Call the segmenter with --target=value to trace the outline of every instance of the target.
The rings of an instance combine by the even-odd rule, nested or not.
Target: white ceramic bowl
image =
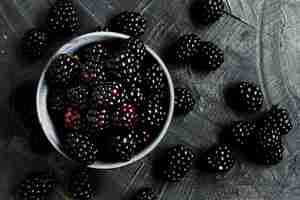
[[[65,157],[71,159],[63,152],[62,147],[54,127],[54,125],[49,115],[47,108],[47,100],[48,88],[47,84],[45,80],[45,74],[48,68],[55,57],[60,54],[64,53],[68,54],[72,54],[82,47],[91,43],[99,41],[105,41],[115,39],[127,39],[129,36],[122,34],[110,32],[94,32],[96,33],[91,33],[80,36],[72,40],[59,49],[55,54],[49,61],[46,67],[43,71],[40,78],[38,86],[36,98],[37,105],[37,112],[39,121],[46,136],[55,149]],[[164,63],[160,58],[150,47],[146,46],[146,50],[151,54],[160,65],[163,70],[168,81],[170,96],[169,112],[165,123],[161,131],[158,135],[156,139],[146,148],[142,151],[134,156],[130,161],[124,162],[119,162],[111,163],[98,161],[93,164],[89,166],[90,168],[103,169],[112,169],[121,167],[126,166],[135,162],[141,159],[150,153],[158,145],[165,135],[172,119],[174,108],[174,87],[169,73]]]

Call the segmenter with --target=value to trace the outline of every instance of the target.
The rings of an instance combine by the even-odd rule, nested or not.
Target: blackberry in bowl
[[[139,39],[118,33],[110,32],[96,32],[80,36],[72,40],[59,49],[49,61],[40,78],[36,97],[38,117],[45,134],[48,139],[57,151],[67,158],[92,168],[103,169],[110,169],[122,167],[138,161],[150,153],[158,145],[165,135],[173,115],[174,105],[174,87],[169,73],[164,63],[156,53]],[[53,108],[60,108],[55,110],[55,114],[52,114]]]

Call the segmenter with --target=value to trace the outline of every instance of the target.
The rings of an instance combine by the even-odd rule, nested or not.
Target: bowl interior
[[[38,86],[37,95],[37,107],[38,117],[41,124],[43,130],[46,136],[50,142],[55,148],[58,151],[67,158],[70,159],[63,151],[59,138],[55,130],[55,127],[51,119],[47,109],[47,100],[48,88],[47,84],[45,80],[45,74],[51,63],[57,55],[64,53],[67,54],[72,54],[82,47],[94,42],[100,41],[104,41],[116,39],[127,39],[129,36],[122,34],[110,32],[96,32],[83,35],[72,40],[65,45],[56,52],[54,56],[50,59],[40,78]],[[168,82],[170,97],[169,111],[165,123],[157,137],[147,148],[137,154],[130,160],[126,162],[113,162],[115,163],[97,161],[88,167],[102,169],[110,169],[122,167],[130,164],[142,158],[151,152],[159,143],[163,138],[167,131],[169,125],[171,121],[173,115],[174,105],[174,89],[172,81],[169,73],[165,65],[158,55],[150,48],[146,44],[146,49],[153,57],[159,64],[163,70]]]

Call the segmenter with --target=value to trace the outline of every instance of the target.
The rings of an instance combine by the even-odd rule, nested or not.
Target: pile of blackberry
[[[126,40],[107,42],[103,43],[99,42],[90,44],[80,49],[72,55],[63,54],[56,57],[46,73],[46,79],[49,85],[50,91],[48,98],[48,109],[60,133],[63,143],[63,148],[72,159],[82,164],[88,165],[92,164],[97,160],[115,162],[128,161],[137,153],[150,144],[160,131],[165,122],[169,108],[169,91],[167,85],[167,80],[160,66],[150,54],[146,50],[143,41],[137,38],[132,37]]]

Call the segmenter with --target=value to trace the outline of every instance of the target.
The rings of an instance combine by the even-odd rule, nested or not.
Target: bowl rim
[[[65,154],[62,148],[56,132],[54,128],[54,125],[49,115],[47,105],[47,99],[48,89],[45,78],[46,73],[53,60],[60,54],[65,53],[69,54],[74,52],[80,48],[90,43],[112,39],[127,39],[130,37],[124,34],[112,32],[95,32],[89,33],[76,37],[65,44],[55,52],[53,56],[49,60],[46,66],[43,70],[40,77],[38,84],[36,96],[36,104],[38,119],[44,133],[48,140],[56,150],[66,158],[72,160],[69,156]],[[169,126],[172,120],[174,112],[174,97],[175,99],[174,91],[174,87],[172,79],[168,70],[165,64],[158,54],[147,45],[145,45],[147,50],[159,64],[163,70],[168,82],[169,91],[170,95],[170,99],[169,110],[168,115],[163,127],[158,135],[154,141],[143,150],[137,154],[133,156],[131,160],[124,162],[117,162],[113,163],[103,162],[97,160],[95,163],[86,167],[100,169],[112,169],[124,167],[136,162],[147,156],[149,154],[157,147],[162,140],[166,134]],[[82,44],[79,42],[86,40],[90,41]],[[99,38],[96,40],[87,40],[91,38]]]

